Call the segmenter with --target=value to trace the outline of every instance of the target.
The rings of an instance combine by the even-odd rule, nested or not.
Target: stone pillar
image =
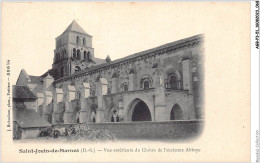
[[[187,96],[188,104],[188,119],[191,120],[196,119],[195,111],[194,108],[195,108],[194,105],[194,99],[192,94],[188,94]]]
[[[128,89],[129,91],[133,91],[136,89],[134,89],[136,85],[135,81],[136,75],[134,73],[130,73],[129,76],[129,84]]]
[[[44,91],[44,95],[43,110],[43,118],[47,121],[48,121],[49,115],[47,108],[48,105],[51,104],[53,97],[52,92],[50,91]]]
[[[76,95],[75,94],[75,87],[71,85],[68,85],[67,98],[65,102],[65,106],[64,119],[64,123],[72,123],[72,114],[73,116],[72,105],[71,100],[74,100]]]
[[[104,112],[105,112],[103,104],[104,104],[103,101],[103,95],[106,95],[107,93],[107,89],[108,83],[106,79],[104,78],[99,78],[101,79],[97,82],[96,83],[96,90],[98,102],[98,107],[96,117],[96,121],[97,123],[101,122],[105,122]]]
[[[166,115],[169,115],[169,113],[167,113],[166,106],[166,99],[164,83],[164,78],[162,76],[158,76],[157,79],[156,85],[156,89],[155,91],[156,93],[153,100],[154,102],[154,116],[153,121],[160,121],[169,120]]]
[[[38,96],[37,103],[37,108],[41,105],[43,105],[44,99],[44,94],[42,93],[37,93],[37,98]]]
[[[119,111],[118,115],[119,113],[120,122],[123,121],[124,121],[124,113],[123,102],[121,101],[118,103],[119,107]]]
[[[80,104],[81,102],[80,118],[80,123],[88,122],[87,106],[87,99],[90,95],[90,87],[89,83],[85,82],[83,82],[83,91],[81,99],[79,100],[81,100]]]
[[[56,119],[58,115],[58,103],[61,102],[62,102],[63,98],[63,90],[60,88],[56,88],[55,91],[55,93],[53,105],[53,109],[52,122],[53,124],[56,123]]]
[[[191,93],[193,92],[192,89],[192,76],[191,65],[191,61],[188,57],[188,59],[182,60],[182,64],[183,76],[183,88],[184,90],[188,90],[190,94]]]
[[[116,77],[113,77],[112,80],[112,85],[111,94],[114,94],[120,92],[118,91],[119,89],[119,85],[118,80],[120,80]]]

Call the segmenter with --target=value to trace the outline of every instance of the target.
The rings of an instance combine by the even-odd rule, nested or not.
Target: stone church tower
[[[73,21],[61,35],[56,38],[56,48],[54,51],[54,57],[52,67],[53,72],[53,76],[55,80],[72,74],[78,71],[80,71],[89,67],[95,64],[95,61],[93,60],[94,56],[94,50],[92,47],[92,36],[85,32],[74,19]]]

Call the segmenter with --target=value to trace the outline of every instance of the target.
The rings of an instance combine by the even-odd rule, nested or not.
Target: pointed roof
[[[68,31],[72,31],[85,34],[86,35],[92,36],[90,35],[84,31],[84,30],[74,19],[72,22],[66,29],[63,33],[64,33]]]
[[[111,59],[109,55],[106,57],[106,62],[111,62]]]
[[[35,101],[37,98],[35,94],[27,87],[25,86],[21,86],[13,85],[12,90],[13,88],[13,99],[32,99],[30,100]]]

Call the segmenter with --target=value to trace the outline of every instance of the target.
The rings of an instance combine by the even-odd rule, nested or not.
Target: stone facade
[[[88,35],[74,20],[71,25],[65,30],[63,34],[56,38],[56,48],[54,52],[53,68],[38,78],[42,82],[30,82],[30,77],[22,71],[16,84],[28,86],[35,84],[31,89],[38,97],[37,104],[39,112],[43,118],[54,124],[61,123],[81,123],[85,122],[92,123],[138,121],[157,121],[180,120],[191,120],[203,118],[203,39],[202,35],[198,35],[170,43],[151,49],[128,56],[124,58],[112,61],[109,56],[105,59],[95,58],[92,46],[92,36]]]

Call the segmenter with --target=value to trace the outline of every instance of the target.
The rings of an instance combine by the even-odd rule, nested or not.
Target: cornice
[[[121,66],[125,64],[131,63],[136,61],[151,57],[154,57],[158,55],[162,55],[166,53],[179,51],[187,47],[190,47],[195,46],[200,44],[204,41],[202,33],[194,36],[176,41],[159,46],[151,49],[136,53],[133,54],[123,58],[112,61],[108,63],[101,64],[93,67],[88,68],[88,69],[77,72],[68,76],[66,76],[60,79],[55,80],[55,83],[59,83],[65,81],[89,75],[96,73],[98,73],[111,68],[116,68]]]

